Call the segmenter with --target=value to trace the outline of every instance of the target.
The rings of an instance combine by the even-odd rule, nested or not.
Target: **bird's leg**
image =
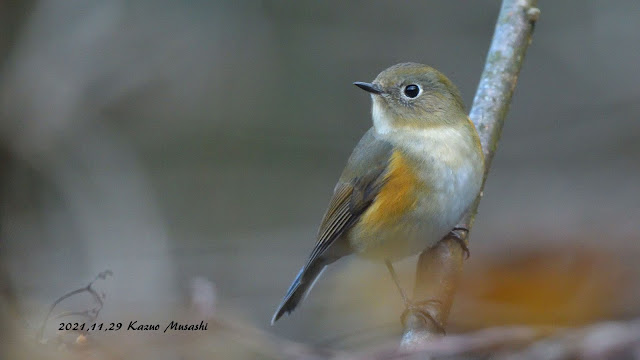
[[[470,255],[470,252],[466,241],[469,231],[466,227],[454,227],[445,237],[445,239],[449,238],[455,240],[461,247],[464,253],[466,259],[468,259]]]
[[[390,261],[385,259],[385,263],[390,274],[405,304],[408,308],[410,303],[411,305],[411,302],[402,288],[399,282],[399,280],[395,271]]]
[[[390,274],[402,298],[405,305],[405,310],[401,316],[401,320],[404,326],[407,316],[412,312],[417,313],[431,321],[434,324],[440,328],[441,333],[445,333],[444,329],[441,326],[424,308],[425,305],[440,305],[443,303],[440,301],[435,299],[417,302],[410,300],[403,289],[400,284],[399,279],[391,263],[389,260],[385,260],[385,263]]]

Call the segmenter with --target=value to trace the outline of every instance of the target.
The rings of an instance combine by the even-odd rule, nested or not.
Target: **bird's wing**
[[[278,307],[272,319],[272,324],[276,321],[285,313],[291,313],[309,291],[322,272],[326,265],[351,252],[350,248],[342,235],[352,227],[371,204],[385,182],[385,173],[392,151],[392,147],[388,142],[376,138],[374,130],[370,129],[363,137],[354,150],[336,187],[328,208],[318,232],[318,239],[307,262],[294,280],[281,303]]]
[[[347,231],[352,227],[371,204],[380,190],[385,181],[385,173],[392,151],[392,146],[387,142],[376,137],[373,127],[363,137],[355,148],[339,181],[335,188],[334,193],[319,229],[317,241],[307,262],[307,266],[311,265],[315,260],[319,258]],[[344,255],[342,250],[337,257]],[[330,262],[335,259],[325,259]]]

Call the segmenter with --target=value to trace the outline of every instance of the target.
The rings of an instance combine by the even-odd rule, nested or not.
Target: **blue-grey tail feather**
[[[278,307],[272,318],[271,322],[272,326],[283,314],[292,312],[307,295],[325,268],[325,264],[317,260],[316,262],[309,264],[301,269],[288,290],[281,303]]]

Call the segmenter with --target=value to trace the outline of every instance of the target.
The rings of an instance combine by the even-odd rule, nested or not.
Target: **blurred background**
[[[106,268],[114,274],[100,283],[106,296],[100,318],[105,322],[145,319],[163,324],[192,302],[194,282],[208,282],[217,313],[289,340],[340,349],[364,348],[380,340],[398,340],[402,303],[383,265],[347,258],[328,269],[300,309],[271,327],[269,318],[314,244],[315,233],[337,179],[355,143],[370,126],[370,98],[350,83],[371,80],[383,69],[398,62],[413,61],[433,65],[456,83],[469,107],[482,70],[500,5],[499,1],[314,2],[256,1],[0,1],[0,246],[5,295],[16,306],[20,327],[33,337],[55,298],[85,285]],[[471,237],[471,253],[450,319],[450,333],[504,324],[578,325],[600,320],[632,317],[639,313],[640,279],[638,229],[640,221],[640,41],[640,8],[637,1],[541,1],[541,14],[524,65]],[[403,285],[412,289],[416,256],[397,264]]]

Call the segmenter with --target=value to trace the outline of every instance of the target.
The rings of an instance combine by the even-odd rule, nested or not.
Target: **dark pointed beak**
[[[353,84],[366,91],[373,94],[379,94],[383,93],[383,90],[377,85],[371,83],[361,82],[354,82]]]

